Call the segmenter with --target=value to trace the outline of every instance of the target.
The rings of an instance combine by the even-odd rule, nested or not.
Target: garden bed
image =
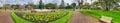
[[[48,13],[44,12],[15,12],[15,14],[12,12],[12,15],[15,15],[20,19],[25,20],[23,21],[27,21],[33,23],[47,23],[51,22],[51,23],[55,21],[57,21],[61,19],[64,21],[65,20],[67,19],[62,19],[63,18],[67,16],[68,16],[68,13],[70,15],[69,16],[71,15],[69,13],[71,13],[69,12],[63,12],[59,11],[61,12],[57,11],[55,12],[46,12]],[[15,21],[17,21],[16,19]],[[14,17],[13,18],[14,20]]]

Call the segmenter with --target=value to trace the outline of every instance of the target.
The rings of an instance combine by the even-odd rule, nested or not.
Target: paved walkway
[[[14,23],[14,22],[10,14],[10,11],[9,10],[5,11],[6,10],[0,10],[0,23]]]
[[[74,11],[73,14],[73,16],[69,19],[67,23],[99,23],[101,22],[97,19],[88,15],[86,15],[76,11]]]

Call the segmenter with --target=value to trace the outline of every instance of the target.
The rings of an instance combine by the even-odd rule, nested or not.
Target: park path
[[[97,19],[88,15],[84,14],[81,14],[83,13],[76,11],[71,12],[73,13],[73,14],[70,19],[69,19],[67,23],[99,23],[101,22]]]
[[[10,14],[11,11],[9,10],[4,11],[6,10],[0,10],[0,23],[14,23],[14,22]]]

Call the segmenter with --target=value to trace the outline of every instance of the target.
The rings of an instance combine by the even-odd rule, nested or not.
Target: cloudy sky
[[[8,4],[19,4],[23,5],[24,4],[31,3],[38,4],[39,2],[39,0],[0,0],[0,6],[2,6],[2,5],[7,3]],[[60,4],[61,2],[61,0],[43,0],[44,5],[45,4],[49,3],[53,3]],[[64,0],[65,3],[69,3],[70,4],[74,2],[77,3],[78,0]],[[83,1],[86,2],[91,3],[91,0],[85,0],[87,1]],[[94,1],[95,0],[93,0],[93,1]]]

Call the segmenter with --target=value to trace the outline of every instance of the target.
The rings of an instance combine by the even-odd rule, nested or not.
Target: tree
[[[10,9],[11,8],[10,4],[5,4],[3,5],[5,9],[9,8]]]
[[[102,9],[107,10],[113,9],[116,5],[118,5],[117,1],[118,2],[117,0],[98,0],[102,8]]]
[[[49,3],[45,5],[47,9],[55,9],[57,5],[52,3]]]
[[[15,10],[16,8],[17,10],[19,5],[17,4],[13,4],[15,5],[11,5],[11,7]]]
[[[78,4],[80,7],[81,10],[83,4],[83,0],[78,0]]]
[[[40,0],[39,4],[39,8],[42,9],[44,8],[44,3],[43,5],[42,0]]]
[[[99,2],[95,1],[97,2],[94,2],[91,4],[91,8],[94,9],[101,9],[97,6],[100,6]]]
[[[72,9],[72,8],[71,4],[70,6],[68,2],[67,5],[65,8],[66,9]]]
[[[59,7],[60,9],[64,9],[65,7],[64,8],[65,3],[64,5],[64,0],[61,0],[61,3]]]
[[[71,4],[72,8],[76,8],[76,3],[73,3]]]
[[[89,3],[85,3],[86,4],[82,5],[82,8],[85,9],[90,9],[90,7]]]

